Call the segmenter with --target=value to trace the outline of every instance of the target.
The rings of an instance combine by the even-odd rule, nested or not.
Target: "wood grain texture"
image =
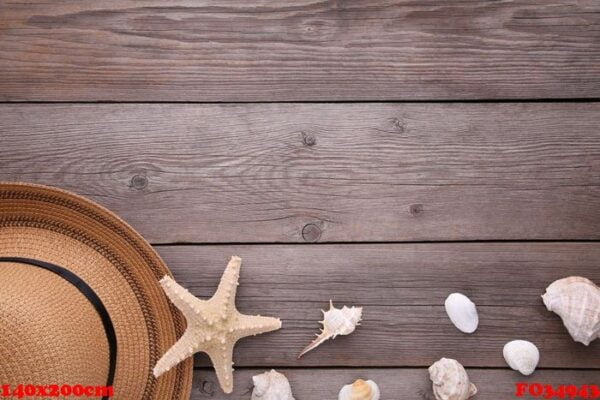
[[[308,370],[288,369],[279,370],[288,377],[296,400],[333,400],[338,398],[338,393],[341,388],[359,378],[375,380],[380,387],[382,400],[400,399],[405,400],[434,400],[431,383],[427,369],[312,369]],[[492,370],[468,369],[469,378],[478,388],[477,400],[501,400],[516,399],[516,383],[522,382],[530,384],[539,383],[554,385],[598,385],[598,371],[548,370],[539,370],[529,377],[525,377],[512,370]],[[214,372],[207,370],[196,369],[194,377],[194,383],[191,400],[209,399],[216,400],[248,400],[253,389],[252,376],[262,373],[264,369],[243,369],[235,372],[234,392],[230,395],[226,395],[219,389]],[[535,398],[528,393],[521,398],[530,399]]]
[[[547,98],[600,97],[600,4],[593,0],[463,1],[457,0],[374,0],[328,1],[303,0],[285,4],[272,0],[248,1],[209,1],[107,0],[93,1],[43,0],[32,2],[17,0],[3,3],[0,19],[0,100],[89,101],[268,101]]]
[[[153,105],[1,105],[0,114],[0,180],[21,180],[57,186],[88,196],[121,215],[153,243],[194,242],[316,242],[544,239],[600,239],[600,103],[410,104],[373,104]]]
[[[426,367],[442,356],[459,359],[467,367],[503,367],[502,347],[512,339],[530,340],[537,344],[542,354],[540,366],[556,368],[600,368],[600,340],[587,347],[572,340],[558,316],[546,310],[540,297],[551,282],[565,276],[580,275],[600,283],[600,243],[434,243],[428,244],[406,244],[189,246],[161,246],[157,248],[178,281],[198,297],[211,297],[230,256],[239,254],[243,261],[237,304],[242,313],[281,317],[283,324],[282,330],[239,341],[234,357],[236,365],[242,367],[328,367]],[[322,345],[297,361],[297,355],[319,330],[320,309],[328,307],[329,298],[337,304],[363,306],[363,323],[352,335],[339,337]],[[474,335],[463,334],[452,325],[444,310],[444,300],[451,292],[463,292],[477,304],[481,324]],[[197,366],[208,365],[207,357],[198,355]]]

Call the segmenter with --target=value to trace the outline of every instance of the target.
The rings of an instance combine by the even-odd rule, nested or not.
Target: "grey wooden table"
[[[17,0],[0,3],[0,178],[58,186],[88,196],[121,215],[155,245],[179,281],[198,296],[211,296],[230,254],[244,258],[238,305],[243,312],[281,316],[284,329],[240,342],[236,350],[236,386],[233,396],[222,395],[205,356],[197,356],[193,399],[250,399],[251,376],[274,366],[287,374],[298,400],[335,399],[341,386],[360,377],[378,381],[385,400],[433,399],[426,367],[443,356],[460,359],[479,388],[478,400],[514,399],[515,383],[600,384],[600,342],[587,347],[573,342],[557,316],[545,310],[540,297],[548,283],[567,275],[583,275],[600,284],[600,16],[600,2],[543,0],[509,1],[402,0],[308,1],[283,2],[269,1],[42,0],[34,2]],[[364,323],[354,334],[328,343],[297,361],[296,356],[318,330],[318,321],[330,298],[338,304],[364,305]],[[468,294],[478,305],[482,324],[475,335],[463,335],[445,317],[442,301],[454,290]],[[538,371],[528,379],[507,368],[502,357],[503,344],[517,338],[534,341],[543,353]]]

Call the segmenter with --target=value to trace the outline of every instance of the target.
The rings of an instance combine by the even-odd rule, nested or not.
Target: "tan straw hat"
[[[190,398],[193,361],[191,357],[158,379],[153,378],[152,369],[164,352],[176,342],[185,329],[185,320],[168,300],[159,284],[159,280],[170,272],[155,251],[136,231],[114,214],[89,200],[62,190],[31,184],[0,183],[0,384],[15,390],[26,388],[41,398],[52,397],[51,391],[62,390],[63,398],[82,398],[78,393],[90,394],[92,389],[98,389],[91,398],[106,398],[110,392],[101,392],[102,387],[112,386],[115,400],[186,400]]]

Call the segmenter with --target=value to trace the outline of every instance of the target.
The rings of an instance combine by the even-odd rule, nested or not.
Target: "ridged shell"
[[[338,396],[338,400],[380,400],[380,392],[379,388],[377,384],[371,380],[366,381],[359,379],[352,384],[347,385],[342,388]]]
[[[430,379],[433,381],[433,392],[437,400],[465,400],[471,397],[477,393],[477,389],[474,384],[470,383],[469,378],[463,366],[457,361],[453,359],[442,358],[431,366],[429,368]]]
[[[600,336],[600,288],[588,279],[576,276],[572,276],[555,281],[546,289],[546,293],[542,297],[544,303],[549,311],[553,311],[562,318],[563,323],[574,340],[582,343],[586,346]]]
[[[445,302],[445,309],[452,323],[461,331],[465,333],[472,333],[478,328],[479,319],[475,304],[467,297],[460,293],[452,293],[447,298]]]
[[[309,351],[315,348],[330,338],[335,339],[336,336],[341,335],[348,335],[352,333],[361,320],[362,316],[362,307],[344,307],[340,309],[334,307],[332,302],[330,299],[330,309],[327,311],[322,310],[325,318],[319,323],[323,324],[323,328],[320,334],[317,334],[317,338],[312,342],[299,354],[298,359]]]
[[[513,341],[506,343],[503,349],[503,355],[505,360],[510,367],[515,370],[526,376],[531,375],[535,370],[538,364],[540,356],[538,348],[532,342],[521,340],[513,340]]]
[[[282,374],[274,370],[273,370],[254,376],[253,379],[254,388],[252,393],[251,400],[295,400],[292,394],[291,387],[286,377]]]

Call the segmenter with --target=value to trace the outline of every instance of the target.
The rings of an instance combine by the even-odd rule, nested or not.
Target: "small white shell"
[[[338,400],[380,400],[380,392],[379,388],[377,384],[371,380],[365,381],[361,379],[357,379],[353,384],[345,385],[341,390],[338,397]]]
[[[582,343],[587,346],[600,335],[600,288],[588,279],[576,276],[572,276],[555,281],[546,289],[546,293],[542,295],[543,301],[549,311],[553,311],[562,318],[563,323],[574,340]]]
[[[517,371],[526,376],[531,375],[535,370],[538,364],[540,356],[538,348],[532,342],[521,340],[513,340],[513,341],[506,343],[503,349],[503,355],[506,362],[512,369]]]
[[[295,400],[292,394],[291,387],[286,377],[282,374],[274,370],[262,374],[254,376],[253,379],[254,388],[252,393],[251,400]]]
[[[461,331],[465,333],[472,333],[478,328],[479,319],[475,304],[470,299],[464,295],[459,293],[452,293],[447,298],[445,302],[445,309],[452,323]]]
[[[341,335],[348,335],[352,333],[361,320],[362,316],[362,307],[353,307],[349,308],[345,306],[341,309],[334,308],[332,301],[330,299],[330,309],[327,311],[322,310],[325,318],[319,323],[323,324],[323,328],[320,334],[317,334],[317,338],[312,342],[302,351],[298,357],[299,359],[301,357],[309,351],[315,348],[330,338],[335,339],[336,336]]]
[[[470,383],[469,378],[463,366],[457,361],[453,359],[442,358],[438,361],[429,367],[430,378],[433,383],[433,392],[437,400],[466,400],[477,393],[477,389],[474,384]]]

